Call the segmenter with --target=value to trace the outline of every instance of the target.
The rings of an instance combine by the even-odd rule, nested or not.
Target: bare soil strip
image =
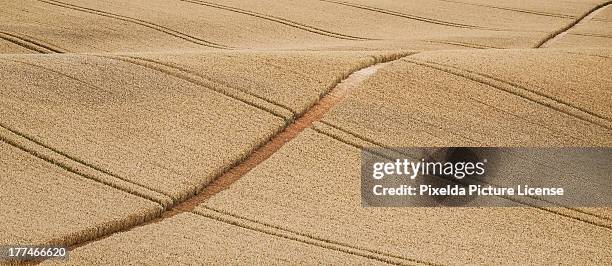
[[[224,173],[206,186],[199,193],[184,201],[164,211],[157,218],[135,225],[127,227],[114,233],[128,231],[134,228],[146,225],[151,223],[155,223],[183,212],[193,212],[196,207],[214,195],[228,188],[235,182],[251,170],[274,154],[277,151],[286,143],[297,137],[299,133],[308,128],[316,121],[320,120],[328,111],[348,96],[351,90],[355,89],[360,85],[369,77],[388,64],[408,55],[402,55],[387,59],[383,59],[376,63],[356,71],[351,74],[345,79],[341,81],[300,117],[292,122],[265,144],[253,151],[246,159]],[[69,247],[70,251],[71,250],[108,237],[112,234],[107,234],[97,238],[79,243]]]
[[[581,23],[587,22],[592,19],[601,11],[610,5],[612,1],[608,1],[596,6],[580,17],[565,27],[556,32],[555,32],[548,36],[538,44],[535,48],[545,48],[554,42],[568,33],[572,28]]]
[[[120,20],[143,26],[181,39],[200,45],[209,47],[213,48],[224,49],[231,49],[231,47],[224,45],[212,42],[177,31],[161,25],[139,19],[103,11],[80,6],[70,4],[58,1],[50,0],[37,0],[37,1],[56,6],[92,14],[106,17]]]
[[[0,38],[35,52],[46,54],[51,53],[65,53],[66,51],[60,48],[58,48],[48,44],[44,44],[44,43],[31,37],[27,37],[22,35],[18,35],[16,34],[3,31],[0,31]]]
[[[267,20],[285,25],[317,34],[340,39],[351,40],[373,40],[375,39],[354,36],[338,33],[318,28],[293,21],[279,17],[264,14],[251,11],[228,6],[197,0],[179,0],[181,1],[224,10],[234,12],[251,16]]]
[[[355,89],[370,76],[374,74],[388,63],[381,63],[361,69],[353,73],[339,84],[299,118],[289,125],[281,132],[275,136],[267,143],[255,151],[244,161],[228,171],[214,181],[196,196],[176,206],[175,209],[187,212],[191,211],[197,206],[216,194],[230,187],[236,181],[258,165],[270,157],[286,143],[292,140],[300,133],[311,126],[313,122],[320,120],[328,111],[348,96],[351,90]]]

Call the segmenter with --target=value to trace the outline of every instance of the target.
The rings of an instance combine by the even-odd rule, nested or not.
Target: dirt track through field
[[[121,232],[128,231],[134,228],[157,222],[174,216],[183,212],[192,212],[199,205],[218,193],[228,188],[235,182],[251,170],[274,154],[288,142],[295,138],[303,131],[312,126],[313,123],[320,120],[325,114],[349,95],[352,90],[356,89],[365,81],[379,70],[392,62],[409,55],[408,54],[392,57],[388,59],[382,59],[372,65],[367,66],[352,73],[345,79],[341,81],[328,92],[324,95],[310,108],[298,118],[288,125],[279,133],[273,137],[265,144],[253,151],[246,159],[235,166],[218,177],[197,194],[161,213],[159,217],[141,224],[125,228]],[[70,247],[71,250],[108,237],[111,235],[107,234],[92,240],[77,244]]]
[[[591,20],[600,12],[611,4],[612,4],[612,0],[604,3],[597,6],[590,10],[582,16],[571,23],[564,28],[552,34],[540,42],[535,48],[545,48],[568,33],[571,29],[580,24]]]
[[[537,147],[610,147],[612,141],[611,43],[612,0],[515,2],[486,0],[386,1],[360,0],[263,1],[215,0],[151,0],[121,1],[30,0],[0,3],[0,96],[0,170],[5,191],[2,228],[16,228],[0,235],[4,242],[67,245],[73,265],[142,263],[147,264],[213,264],[220,262],[245,263],[312,264],[344,261],[351,264],[436,265],[459,264],[529,264],[556,263],[591,264],[612,259],[608,241],[612,232],[612,211],[608,208],[575,208],[532,197],[495,197],[494,201],[515,201],[520,209],[366,208],[359,204],[360,162],[363,148],[376,147],[387,150],[376,155],[410,157],[394,147],[476,147],[480,146]]]

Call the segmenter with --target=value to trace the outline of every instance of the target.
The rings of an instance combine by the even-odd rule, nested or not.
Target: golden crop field
[[[0,229],[0,245],[55,245],[69,248],[69,260],[42,260],[41,264],[102,265],[301,264],[400,265],[503,264],[510,265],[539,264],[606,265],[612,263],[612,207],[537,206],[520,201],[521,207],[453,208],[439,207],[372,208],[361,205],[361,150],[370,147],[612,147],[612,1],[596,0],[420,0],[408,1],[386,0],[147,0],[124,1],[118,0],[0,0]]]

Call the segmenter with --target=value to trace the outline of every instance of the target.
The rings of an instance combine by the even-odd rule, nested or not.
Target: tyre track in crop
[[[433,263],[411,258],[396,255],[372,249],[355,246],[350,244],[318,237],[316,236],[285,228],[272,224],[259,221],[225,211],[206,206],[192,212],[194,214],[232,225],[262,233],[286,239],[316,246],[323,248],[342,252],[357,256],[363,257],[394,265],[411,265],[415,264],[434,265]]]
[[[169,196],[157,191],[145,187],[141,185],[122,178],[81,160],[49,146],[0,122],[0,140],[46,162],[47,162],[84,178],[95,181],[102,184],[132,195],[157,203],[163,208],[169,205],[171,201]],[[148,190],[149,193],[144,193],[137,188]]]
[[[210,87],[217,87],[221,86],[231,90],[239,91],[252,97],[253,97],[284,110],[284,111],[292,113],[293,115],[297,115],[297,113],[287,106],[281,103],[279,103],[271,99],[268,99],[240,88],[233,87],[226,83],[216,80],[209,76],[204,75],[172,63],[164,62],[143,57],[131,56],[131,58],[165,66],[169,68],[184,72],[198,77],[210,83]],[[232,98],[238,98],[237,97],[233,94]]]
[[[596,57],[604,59],[612,59],[612,57],[607,56],[603,55],[592,54],[586,53],[572,52],[568,51],[564,51],[562,50],[561,52],[569,54],[577,55],[586,56]]]
[[[99,91],[104,91],[109,92],[109,91],[103,88],[87,82],[57,70],[46,67],[39,65],[27,62],[14,59],[4,58],[0,58],[0,60],[15,62],[16,63],[21,64],[40,69],[47,72],[53,73],[55,74],[69,79],[75,81],[88,87]]]
[[[582,222],[595,226],[610,230],[612,230],[611,219],[597,214],[587,212],[576,208],[559,205],[553,202],[548,201],[531,196],[520,197],[518,196],[497,196],[499,197],[514,202],[546,212],[563,217]],[[410,157],[410,155],[403,153],[403,152],[392,147],[387,146],[332,124],[321,121],[318,122],[324,126],[312,127],[314,131],[340,142],[358,149],[365,149],[369,147],[374,147],[388,149],[400,155]],[[344,139],[346,137],[331,133],[324,127],[329,127],[355,138],[368,145],[368,146]],[[387,155],[380,153],[372,152],[375,154],[384,158],[395,160]],[[558,206],[559,207],[553,207],[541,206],[542,202],[544,202]],[[565,213],[557,210],[554,208],[562,208],[570,213]],[[482,184],[496,186],[495,184],[482,181]],[[460,184],[464,183],[456,182]]]
[[[49,150],[55,153],[54,157],[58,157],[68,159],[76,164],[87,167],[105,175],[115,179],[110,180],[97,178],[92,178],[90,174],[87,178],[88,178],[125,191],[132,194],[133,187],[139,187],[159,195],[164,200],[154,200],[166,207],[171,205],[172,196],[160,190],[135,182],[97,166],[54,148],[24,133],[18,131],[0,122],[0,127],[13,133],[39,146],[43,149]],[[10,61],[29,66],[41,69],[48,72],[68,78],[93,89],[103,91],[109,91],[105,89],[84,81],[72,76],[59,71],[42,66],[18,60],[2,58],[0,60]],[[138,195],[151,200],[151,195],[146,195],[144,196]],[[108,183],[115,181],[121,184],[117,184],[109,185]],[[132,188],[125,187],[126,184]]]
[[[610,5],[612,1],[608,1],[598,5],[593,8],[584,14],[580,17],[573,21],[565,27],[557,31],[550,34],[537,44],[534,48],[546,48],[552,43],[561,38],[577,25],[581,23],[587,22],[592,19],[601,11]]]
[[[287,110],[283,107],[279,107],[264,100],[258,101],[248,94],[238,90],[228,87],[224,89],[220,88],[219,84],[216,84],[209,80],[188,70],[172,65],[154,60],[137,57],[123,56],[118,56],[98,55],[101,57],[113,60],[117,60],[156,71],[169,76],[175,77],[224,96],[255,108],[269,113],[286,121],[293,119],[293,111]]]
[[[66,53],[67,51],[54,45],[46,44],[41,41],[28,36],[24,36],[23,34],[19,34],[11,33],[4,31],[0,31],[0,38],[32,51],[44,54],[57,53]]]
[[[464,2],[459,1],[447,0],[437,0],[437,1],[453,3],[465,5],[484,7],[495,9],[511,11],[535,15],[551,17],[564,18],[569,19],[573,19],[577,18],[575,16],[562,14],[545,12],[541,11],[521,9],[508,7],[502,7],[491,5],[480,4]]]
[[[446,44],[464,47],[470,48],[483,49],[503,49],[503,48],[485,45],[469,43],[462,42],[456,41],[452,41],[434,40],[428,40],[427,42],[433,43]]]
[[[340,5],[345,6],[356,8],[389,15],[405,18],[418,21],[440,25],[460,28],[475,29],[489,29],[483,27],[472,25],[450,22],[424,17],[413,15],[403,13],[395,11],[369,6],[358,4],[341,1],[329,0],[318,0],[318,1]]]
[[[602,116],[580,107],[575,106],[562,100],[557,100],[550,96],[540,92],[526,88],[515,83],[503,80],[489,75],[434,62],[410,59],[404,61],[427,67],[474,81],[514,95],[547,107],[559,112],[605,129],[612,130],[612,121]]]
[[[167,27],[143,20],[121,15],[99,10],[75,5],[63,2],[52,0],[35,0],[37,1],[51,5],[65,8],[105,17],[115,19],[134,24],[146,27],[189,42],[203,46],[220,49],[232,49],[232,47],[208,41]]]
[[[270,21],[288,26],[312,33],[324,36],[340,39],[357,41],[372,40],[376,40],[376,39],[361,37],[353,36],[330,31],[293,21],[283,18],[242,9],[214,3],[198,0],[178,0],[180,1],[215,8],[246,15]]]
[[[332,90],[324,95],[311,107],[298,118],[287,124],[283,130],[271,138],[267,143],[256,149],[244,160],[218,177],[197,195],[182,203],[175,206],[175,209],[186,211],[191,211],[198,205],[202,203],[219,192],[229,188],[232,184],[258,165],[266,160],[280,149],[284,145],[298,136],[301,132],[310,127],[316,121],[320,121],[323,116],[335,106],[342,101],[355,89],[370,76],[376,73],[376,71],[390,63],[405,56],[399,56],[385,60],[379,60],[375,64],[367,66],[351,73],[348,77],[335,85]]]
[[[284,145],[295,138],[304,130],[310,127],[314,122],[319,120],[330,110],[348,96],[352,89],[356,88],[370,76],[376,73],[377,70],[392,62],[409,55],[410,54],[402,54],[387,58],[378,59],[373,63],[355,71],[342,81],[338,81],[336,85],[319,99],[316,103],[295,120],[288,121],[284,128],[269,140],[253,150],[242,161],[238,162],[232,167],[217,177],[196,194],[185,200],[170,207],[160,214],[157,218],[146,221],[137,225],[129,226],[115,232],[125,232],[138,227],[170,218],[180,213],[187,212],[193,213],[197,207],[211,197],[224,190],[228,189],[231,185],[274,154]],[[110,237],[111,233],[89,240],[83,241],[69,247],[70,250]],[[127,61],[139,65],[142,63],[132,59]],[[112,58],[118,60],[129,60],[125,58]],[[346,252],[348,247],[340,251]]]
[[[577,33],[569,32],[568,35],[572,35],[585,36],[590,37],[607,38],[612,38],[612,35],[607,35],[591,33]]]

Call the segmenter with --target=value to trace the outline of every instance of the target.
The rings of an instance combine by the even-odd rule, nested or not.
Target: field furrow
[[[115,14],[108,12],[76,5],[71,4],[59,1],[49,0],[35,0],[40,2],[56,6],[70,9],[97,15],[103,16],[128,22],[153,29],[178,38],[201,45],[210,47],[214,48],[225,49],[229,49],[230,47],[212,42],[177,31],[164,26],[153,23],[139,19]]]
[[[271,21],[303,30],[313,33],[335,38],[341,39],[352,40],[371,40],[373,39],[367,38],[347,35],[326,30],[310,26],[275,16],[263,14],[238,8],[217,4],[210,2],[203,1],[197,0],[180,0],[180,1],[192,3],[205,6],[210,7],[226,10],[259,18]]]
[[[394,265],[605,265],[612,261],[612,201],[608,199],[612,131],[612,0],[408,0],[19,0],[0,0],[0,239],[0,263],[23,265]],[[68,259],[5,259],[11,245],[60,245],[69,251]]]
[[[60,48],[58,48],[48,44],[44,44],[44,43],[31,37],[29,37],[13,33],[6,32],[4,31],[0,31],[0,38],[23,47],[32,51],[45,54],[48,53],[65,53],[66,51]]]
[[[394,11],[390,10],[387,10],[370,6],[354,4],[347,2],[331,0],[320,0],[320,1],[342,5],[352,7],[384,14],[386,14],[423,22],[431,23],[439,25],[455,27],[464,28],[479,28],[484,29],[482,27],[471,25],[442,21],[434,19],[412,15]]]
[[[198,210],[210,208],[281,228],[328,240],[348,243],[361,248],[370,248],[396,256],[417,258],[436,264],[464,262],[476,263],[493,261],[519,263],[528,259],[523,254],[538,254],[527,260],[558,261],[592,261],[589,253],[596,252],[601,260],[611,255],[606,249],[610,233],[608,229],[534,208],[466,208],[456,209],[434,208],[361,208],[359,196],[359,168],[357,162],[361,156],[359,149],[344,144],[326,136],[308,130],[283,148],[276,154],[238,181],[229,189],[210,199]],[[495,243],[513,243],[514,248],[502,254],[497,252]],[[571,251],[567,256],[553,255],[547,252],[559,248]],[[445,256],[440,256],[435,250],[451,244],[453,249],[444,249]],[[584,238],[589,244],[578,249],[571,246],[585,243],[576,238]],[[486,233],[473,231],[485,225],[489,228]],[[478,234],[478,238],[463,238],[464,234]],[[478,253],[470,252],[472,246],[478,246]],[[534,223],[526,217],[537,217],[538,223]],[[296,181],[285,185],[284,179]],[[514,230],[521,230],[524,234],[516,235]],[[300,212],[291,211],[300,206]],[[513,220],[512,225],[507,223],[508,218]],[[539,245],[521,244],[535,242]],[[267,182],[272,178],[278,182]],[[244,195],[245,190],[252,191]],[[440,226],[445,230],[436,230]]]

